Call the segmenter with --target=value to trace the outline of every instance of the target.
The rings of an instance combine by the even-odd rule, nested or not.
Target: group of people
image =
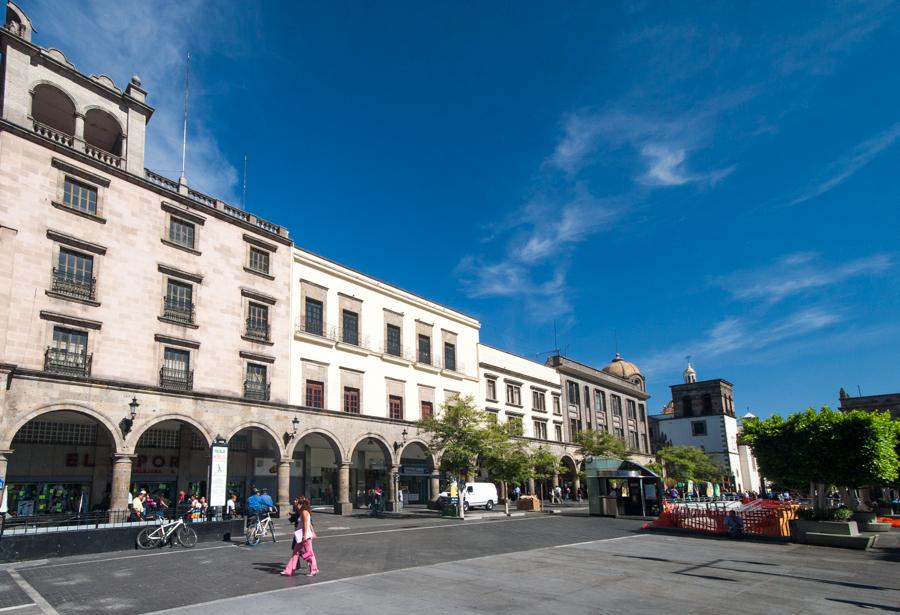
[[[129,510],[129,521],[135,522],[148,520],[163,517],[171,507],[162,494],[149,494],[146,489],[141,489],[130,499]],[[191,520],[201,519],[207,516],[209,508],[206,496],[198,496],[194,494],[188,495],[184,490],[180,490],[174,505],[176,515],[190,515]]]
[[[565,500],[570,501],[582,502],[584,496],[584,492],[580,486],[573,491],[572,487],[568,485],[564,487],[557,485],[551,489],[551,503],[561,503]]]

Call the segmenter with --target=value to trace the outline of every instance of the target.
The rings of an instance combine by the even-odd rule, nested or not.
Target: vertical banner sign
[[[227,478],[227,470],[228,446],[212,446],[210,478],[210,506],[225,506],[226,502]]]

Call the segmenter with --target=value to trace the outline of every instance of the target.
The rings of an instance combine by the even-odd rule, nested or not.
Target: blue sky
[[[701,379],[721,377],[734,383],[736,406],[762,415],[836,403],[838,387],[865,394],[900,391],[900,270],[898,266],[900,149],[900,4],[882,3],[530,3],[354,3],[98,2],[71,4],[22,0],[38,31],[36,43],[60,47],[83,72],[108,74],[121,85],[138,72],[157,110],[150,126],[147,165],[175,178],[180,168],[180,116],[185,54],[192,53],[191,118],[187,176],[193,186],[240,204],[242,156],[249,155],[248,210],[288,227],[299,245],[479,317],[483,342],[538,359],[554,348],[554,321],[560,349],[574,358],[602,367],[618,351],[641,366],[648,378],[651,412],[664,406],[690,354]]]

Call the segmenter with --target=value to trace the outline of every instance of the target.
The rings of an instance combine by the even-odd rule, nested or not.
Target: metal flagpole
[[[189,90],[190,53],[188,51],[185,78],[184,108],[183,121],[182,161],[181,179],[185,181],[186,155],[186,142],[187,128],[188,112]]]

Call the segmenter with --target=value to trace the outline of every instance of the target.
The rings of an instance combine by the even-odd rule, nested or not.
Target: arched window
[[[67,135],[74,136],[75,132],[75,106],[71,99],[60,89],[48,84],[38,84],[33,91],[31,116],[37,122]]]
[[[704,394],[702,398],[703,410],[704,414],[712,414],[712,402],[710,394]]]
[[[690,396],[684,396],[682,399],[683,416],[693,416],[692,400]]]
[[[91,109],[85,115],[84,140],[88,144],[118,156],[122,157],[122,133],[119,123],[108,113],[99,109]]]

